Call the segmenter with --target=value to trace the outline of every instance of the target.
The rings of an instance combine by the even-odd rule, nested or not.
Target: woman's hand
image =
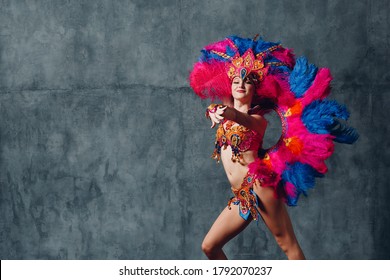
[[[224,116],[223,115],[227,107],[227,106],[222,105],[218,104],[211,104],[207,109],[205,114],[207,118],[211,119],[212,124],[211,128],[215,127],[215,125],[221,122],[224,118]]]

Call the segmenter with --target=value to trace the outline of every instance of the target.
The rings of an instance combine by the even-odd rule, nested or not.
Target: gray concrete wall
[[[222,167],[215,164],[209,157],[212,151],[214,134],[202,115],[208,103],[195,97],[187,83],[188,73],[203,46],[231,34],[251,37],[258,32],[267,40],[280,42],[321,67],[329,67],[334,75],[332,98],[348,105],[351,113],[351,123],[359,130],[361,137],[354,146],[336,145],[336,153],[328,161],[329,171],[307,198],[303,197],[298,207],[289,209],[299,241],[307,257],[311,259],[390,259],[390,242],[385,234],[390,231],[389,187],[387,181],[390,159],[388,111],[390,107],[389,42],[389,0],[341,1],[257,1],[205,1],[166,0],[160,1],[110,1],[106,0],[62,1],[4,1],[0,1],[0,259],[204,259],[200,244],[206,232],[231,195]],[[286,259],[263,223],[253,224],[226,246],[226,254],[233,259]]]

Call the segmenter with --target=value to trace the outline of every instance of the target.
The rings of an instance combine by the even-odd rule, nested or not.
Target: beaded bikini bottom
[[[240,189],[236,189],[232,188],[234,195],[228,202],[228,208],[231,209],[231,204],[239,205],[239,213],[242,218],[246,220],[250,217],[250,214],[254,220],[258,220],[260,214],[259,207],[259,199],[253,189],[253,185],[254,181],[253,176],[248,173],[244,178],[242,183]]]

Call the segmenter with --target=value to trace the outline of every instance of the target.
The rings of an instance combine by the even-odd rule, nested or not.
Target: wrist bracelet
[[[222,108],[224,106],[221,104],[217,104],[211,103],[213,104],[210,104],[206,110],[205,117],[209,119],[210,119],[209,113],[210,115],[210,113],[214,113],[216,112],[218,108]]]

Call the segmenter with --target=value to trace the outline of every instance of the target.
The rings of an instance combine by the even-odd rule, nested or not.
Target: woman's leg
[[[281,248],[285,253],[289,259],[306,259],[299,245],[294,232],[293,227],[286,208],[283,201],[274,197],[274,189],[267,187],[260,187],[257,181],[254,185],[254,190],[260,199],[260,212],[263,219],[265,223],[271,232],[274,236],[277,242]]]
[[[248,226],[251,221],[251,217],[248,218],[248,220],[244,220],[239,214],[239,210],[238,205],[231,204],[231,210],[226,207],[217,218],[207,234],[204,239],[202,245],[202,249],[203,251],[209,259],[227,259],[227,258],[222,249],[224,245],[238,234]]]

